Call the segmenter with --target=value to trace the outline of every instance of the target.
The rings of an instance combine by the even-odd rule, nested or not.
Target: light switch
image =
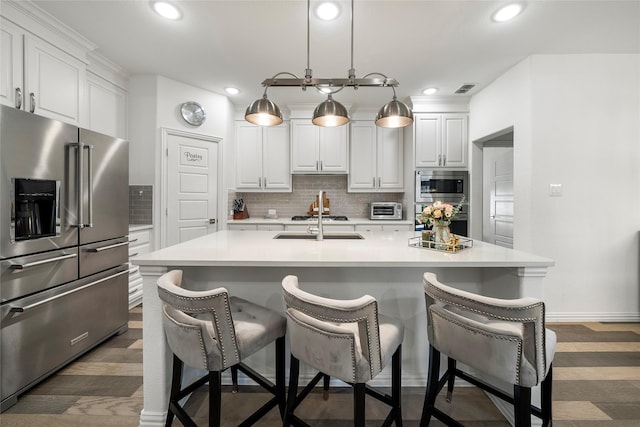
[[[562,194],[562,184],[549,184],[549,195],[552,196],[561,196]]]

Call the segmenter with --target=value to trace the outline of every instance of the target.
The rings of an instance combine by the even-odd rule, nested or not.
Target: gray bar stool
[[[242,426],[252,425],[277,405],[282,418],[285,407],[285,389],[284,385],[285,363],[285,343],[286,319],[276,312],[236,297],[230,297],[225,287],[204,291],[192,291],[181,288],[182,270],[173,270],[160,277],[157,283],[159,296],[163,303],[163,324],[168,343],[173,353],[173,372],[166,426],[171,426],[175,414],[185,427],[196,427],[195,423],[180,405],[179,401],[208,381],[209,385],[209,426],[220,426],[221,414],[221,373],[228,368],[232,369],[235,384],[237,376],[236,368],[274,395],[271,399],[243,422]],[[276,360],[276,385],[241,362],[246,358],[269,344],[275,340]],[[183,364],[210,372],[203,377],[182,389],[181,382]]]
[[[352,300],[337,300],[317,296],[299,289],[297,277],[289,275],[283,279],[282,285],[285,304],[287,308],[287,328],[290,340],[291,356],[289,386],[284,425],[309,426],[293,413],[296,408],[320,380],[324,378],[324,388],[328,391],[329,377],[335,377],[353,386],[354,392],[354,426],[361,427],[365,426],[365,393],[392,407],[383,425],[388,426],[395,422],[396,426],[402,426],[401,401],[401,345],[405,328],[401,321],[379,315],[377,300],[368,295]],[[391,396],[365,385],[382,371],[391,358],[392,367]],[[299,361],[301,361],[319,371],[312,381],[298,394]]]
[[[456,289],[440,283],[434,273],[425,273],[423,279],[428,323],[429,361],[427,388],[420,426],[428,426],[432,416],[451,426],[463,426],[435,406],[436,397],[446,382],[448,386],[447,401],[451,401],[456,376],[514,405],[515,427],[531,426],[531,414],[542,419],[543,426],[552,425],[552,363],[557,342],[555,332],[545,328],[544,302],[533,298],[524,298],[508,300],[487,297]],[[541,383],[541,409],[531,405],[531,388]],[[448,357],[448,368],[441,379],[439,374],[441,353]],[[466,365],[469,369],[462,370],[456,362]]]

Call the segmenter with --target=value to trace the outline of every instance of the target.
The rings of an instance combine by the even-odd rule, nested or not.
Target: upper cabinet
[[[3,104],[75,125],[80,125],[83,103],[83,94],[86,76],[86,64],[75,57],[61,50],[49,43],[23,30],[6,19],[2,19],[2,71],[0,95]]]
[[[440,114],[415,114],[415,167],[444,168],[468,168],[468,149],[467,134],[468,118],[466,114],[456,113],[444,113]]]
[[[371,121],[352,121],[350,124],[351,128],[350,149],[350,169],[348,181],[348,188],[350,192],[403,192],[404,164],[403,157],[404,153],[403,134],[402,128],[391,129],[378,127]]]
[[[292,173],[309,174],[326,174],[339,173],[344,174],[348,172],[348,126],[328,127],[321,127],[313,125],[310,119],[291,119],[291,169]]]
[[[87,110],[85,127],[104,134],[121,138],[128,139],[127,128],[127,102],[128,94],[127,90],[128,76],[121,68],[100,56],[90,55],[90,60],[87,70],[86,88],[85,95]]]
[[[286,121],[279,126],[265,127],[254,125],[245,121],[237,121],[235,126],[236,136],[236,190],[244,192],[258,192],[262,191],[279,192],[288,192],[292,191],[290,164],[290,144],[289,123]]]

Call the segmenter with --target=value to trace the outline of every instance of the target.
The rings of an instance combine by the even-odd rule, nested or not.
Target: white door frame
[[[162,156],[161,169],[161,183],[162,187],[160,192],[160,248],[166,247],[167,235],[167,227],[168,191],[168,140],[170,135],[200,140],[211,143],[218,144],[218,159],[216,167],[217,183],[217,192],[218,196],[216,217],[217,221],[216,225],[219,226],[223,211],[220,198],[223,193],[222,176],[223,157],[222,152],[222,138],[174,129],[161,127],[161,152]]]

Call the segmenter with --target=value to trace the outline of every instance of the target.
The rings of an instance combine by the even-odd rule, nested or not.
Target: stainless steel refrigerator
[[[112,335],[127,331],[128,316],[128,142],[5,106],[0,106],[0,314],[1,412],[13,405],[19,394]]]

